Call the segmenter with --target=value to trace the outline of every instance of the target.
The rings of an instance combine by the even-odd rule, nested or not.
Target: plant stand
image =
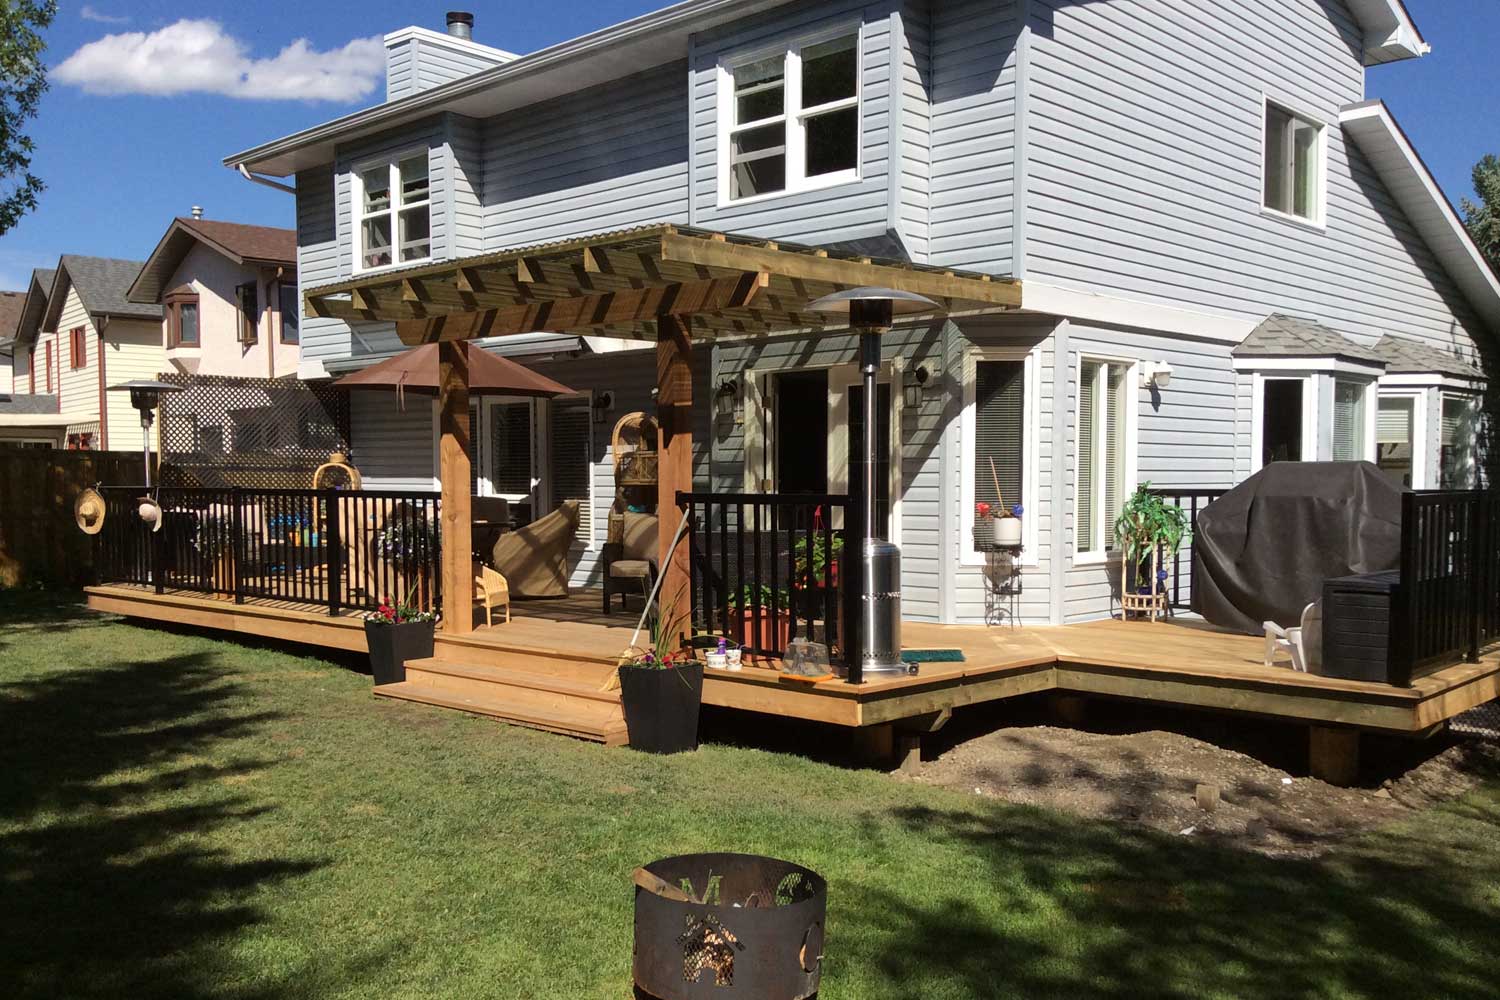
[[[1147,617],[1147,621],[1153,623],[1159,618],[1165,618],[1167,614],[1166,594],[1161,590],[1158,583],[1159,547],[1153,545],[1150,563],[1150,593],[1145,595],[1131,592],[1129,584],[1130,559],[1121,559],[1121,600],[1122,620],[1129,621],[1132,615]]]

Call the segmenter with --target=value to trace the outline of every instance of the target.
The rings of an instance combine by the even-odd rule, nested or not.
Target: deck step
[[[407,661],[406,668],[408,681],[463,690],[485,689],[495,686],[550,693],[563,697],[619,705],[618,691],[600,691],[600,684],[588,679],[559,675],[540,670],[473,665],[439,657]]]
[[[376,687],[373,692],[378,696],[427,704],[494,718],[516,725],[562,734],[611,746],[621,746],[628,742],[625,724],[617,702],[612,706],[599,702],[594,710],[580,710],[574,705],[551,707],[542,704],[520,703],[515,693],[524,689],[493,685],[491,691],[483,693],[466,693],[409,680],[404,682]]]

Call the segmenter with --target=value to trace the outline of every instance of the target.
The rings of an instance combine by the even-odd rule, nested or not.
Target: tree
[[[28,120],[36,115],[41,98],[47,88],[46,69],[41,57],[46,46],[39,33],[52,23],[57,11],[56,0],[0,0],[0,235],[6,234],[26,213],[35,209],[45,183],[29,171],[35,142],[23,131]]]
[[[1462,200],[1462,208],[1468,230],[1493,269],[1500,274],[1500,158],[1492,154],[1484,157],[1475,167],[1472,175],[1476,193],[1480,200],[1478,205],[1466,198]]]

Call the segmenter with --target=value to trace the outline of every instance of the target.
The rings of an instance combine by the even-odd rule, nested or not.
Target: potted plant
[[[1020,504],[1009,508],[1003,508],[994,521],[995,544],[1004,547],[1018,547],[1022,545],[1023,539],[1023,529],[1022,516],[1025,510]]]
[[[1122,607],[1127,611],[1145,611],[1154,615],[1165,610],[1165,585],[1168,575],[1162,564],[1176,555],[1190,536],[1188,515],[1179,506],[1169,503],[1151,491],[1149,483],[1142,483],[1123,506],[1114,526],[1114,538],[1122,556]],[[1134,567],[1138,585],[1134,594],[1129,591],[1129,572]]]
[[[377,611],[366,616],[364,629],[376,687],[405,681],[405,665],[408,660],[428,658],[433,655],[437,616],[434,612],[416,609],[410,603],[415,586],[405,600],[393,604],[388,600],[382,602]]]
[[[822,589],[825,584],[825,575],[834,588],[838,586],[839,564],[844,545],[843,535],[832,535],[828,540],[820,533],[809,538],[805,537],[796,540],[793,545],[794,567],[794,588]]]
[[[764,651],[785,649],[790,639],[791,620],[788,611],[787,593],[783,590],[774,591],[767,585],[744,584],[738,594],[731,594],[728,599],[730,632],[735,641],[743,647]],[[757,615],[759,619],[758,630],[756,621]]]
[[[974,541],[976,548],[983,549],[996,545],[996,539],[995,520],[992,516],[992,507],[989,503],[981,501],[975,505],[974,536]]]
[[[429,519],[425,512],[405,503],[396,506],[375,537],[376,550],[396,569],[399,576],[406,577],[412,585],[408,600],[415,594],[419,605],[430,606],[433,588],[431,574],[437,560],[441,542],[437,519]]]
[[[205,515],[198,524],[194,543],[207,565],[212,567],[212,585],[214,598],[233,601],[235,591],[236,569],[231,519],[223,514],[211,513]]]
[[[675,637],[677,630],[663,623],[671,618],[670,613],[658,613],[652,628],[651,648],[630,650],[618,670],[622,706],[631,748],[650,753],[669,754],[696,750],[698,745],[698,724],[702,699],[703,665],[687,651],[677,647]]]

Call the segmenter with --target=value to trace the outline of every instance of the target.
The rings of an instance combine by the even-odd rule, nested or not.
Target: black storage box
[[[1400,572],[1395,570],[1326,580],[1323,589],[1323,628],[1322,675],[1336,678],[1387,683],[1400,686],[1410,686],[1410,666],[1402,666],[1397,650],[1398,638],[1393,627],[1393,613],[1400,586]]]

